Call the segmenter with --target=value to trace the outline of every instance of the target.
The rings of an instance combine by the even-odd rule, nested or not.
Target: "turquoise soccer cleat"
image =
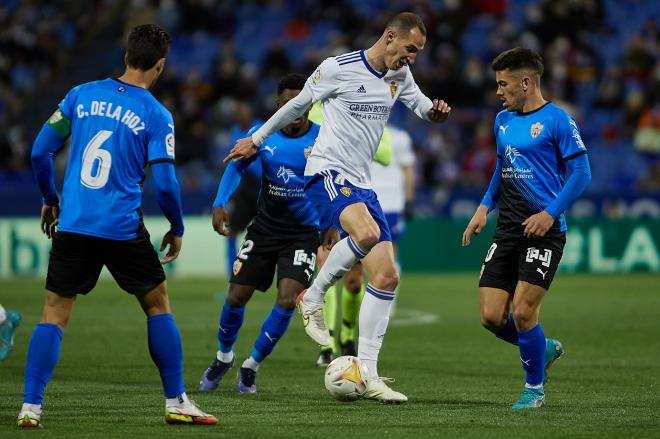
[[[21,321],[21,317],[18,313],[11,311],[6,311],[6,319],[0,326],[0,362],[6,360],[13,346],[14,334]]]
[[[512,409],[522,409],[539,408],[545,406],[544,388],[531,388],[525,387],[522,394],[516,403],[512,404]]]
[[[549,379],[548,371],[553,363],[563,355],[564,351],[563,346],[561,342],[555,339],[546,338],[545,363],[543,381],[544,386]]]

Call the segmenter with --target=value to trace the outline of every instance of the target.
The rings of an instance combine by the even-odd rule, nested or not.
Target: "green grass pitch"
[[[368,400],[342,404],[331,399],[323,387],[323,371],[315,367],[317,349],[304,333],[299,317],[295,316],[288,333],[259,370],[257,395],[237,395],[235,367],[216,392],[202,395],[196,389],[200,376],[215,354],[217,324],[225,281],[188,279],[169,282],[173,310],[183,338],[186,388],[203,409],[219,417],[218,427],[168,426],[163,421],[164,406],[159,377],[147,351],[146,320],[135,299],[121,292],[112,282],[101,282],[89,296],[79,298],[63,342],[60,361],[46,392],[42,431],[18,431],[13,425],[21,403],[23,375],[28,339],[41,314],[43,281],[0,281],[0,301],[6,308],[20,311],[23,317],[12,356],[0,366],[0,437],[165,437],[317,437],[321,438],[364,437],[558,438],[601,438],[660,437],[660,280],[657,275],[638,274],[621,276],[559,275],[543,305],[542,321],[546,335],[558,338],[565,344],[566,354],[554,365],[546,389],[547,407],[535,411],[513,412],[509,405],[518,398],[524,380],[517,349],[495,338],[479,326],[475,275],[404,275],[396,315],[391,322],[381,353],[379,372],[397,380],[393,387],[407,394],[411,402],[401,406],[384,406]],[[248,355],[262,321],[273,303],[273,294],[256,294],[248,309],[236,349],[240,361]]]

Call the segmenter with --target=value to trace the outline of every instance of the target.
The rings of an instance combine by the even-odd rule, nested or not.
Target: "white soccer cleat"
[[[166,406],[165,420],[169,424],[191,424],[214,425],[218,422],[217,418],[202,411],[192,400],[187,400],[189,401],[179,403],[175,405]]]
[[[41,410],[21,410],[18,416],[17,421],[17,427],[22,428],[43,428],[40,420],[41,416]]]
[[[363,399],[370,399],[378,401],[385,404],[399,404],[408,401],[408,399],[405,395],[390,388],[385,382],[393,382],[395,379],[382,377],[375,377],[366,379],[367,389],[363,395]]]
[[[298,296],[296,300],[296,305],[300,314],[301,314],[305,331],[309,337],[313,339],[318,344],[322,346],[327,346],[331,344],[330,335],[325,323],[323,312],[323,304],[306,304],[304,301],[304,296],[307,290],[305,288]]]

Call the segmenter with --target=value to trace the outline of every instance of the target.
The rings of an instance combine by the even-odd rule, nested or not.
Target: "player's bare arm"
[[[427,113],[429,120],[435,123],[440,123],[444,122],[448,119],[451,108],[444,100],[433,99],[433,106]]]
[[[212,218],[212,225],[214,230],[219,234],[224,236],[228,236],[230,232],[229,223],[229,215],[225,208],[221,206],[218,206],[213,209]]]
[[[462,246],[464,247],[470,245],[470,239],[472,235],[479,235],[485,226],[487,222],[488,208],[484,205],[480,205],[477,209],[475,213],[470,221],[467,226],[462,236]]]
[[[549,213],[542,211],[527,218],[522,224],[525,228],[523,233],[526,238],[534,238],[543,237],[554,224],[555,220]]]

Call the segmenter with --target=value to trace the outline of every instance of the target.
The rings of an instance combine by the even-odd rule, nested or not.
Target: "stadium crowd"
[[[195,0],[4,1],[0,3],[0,181],[7,190],[35,190],[29,163],[30,146],[43,119],[25,124],[35,113],[34,108],[55,108],[56,103],[43,96],[55,77],[68,87],[65,79],[85,60],[74,55],[82,48],[93,49],[102,35],[112,35],[112,45],[119,47],[127,29],[138,23],[155,22],[172,32],[173,44],[165,72],[153,92],[173,112],[177,129],[177,168],[184,193],[213,193],[218,182],[222,159],[231,147],[230,138],[275,111],[275,83],[288,72],[311,73],[323,58],[371,45],[393,13],[408,9],[422,16],[429,32],[427,44],[412,69],[419,86],[428,96],[444,99],[453,106],[451,121],[440,127],[423,123],[401,108],[394,109],[390,121],[406,129],[413,137],[417,159],[417,212],[431,213],[454,193],[483,194],[496,160],[491,125],[500,108],[490,64],[495,54],[520,44],[542,53],[547,67],[543,82],[545,94],[576,117],[592,159],[593,181],[587,193],[595,196],[644,193],[657,197],[660,190],[660,32],[658,26],[660,4],[639,0],[369,0],[341,0],[225,1]],[[84,81],[117,74],[99,65]],[[123,57],[121,49],[110,54]]]

